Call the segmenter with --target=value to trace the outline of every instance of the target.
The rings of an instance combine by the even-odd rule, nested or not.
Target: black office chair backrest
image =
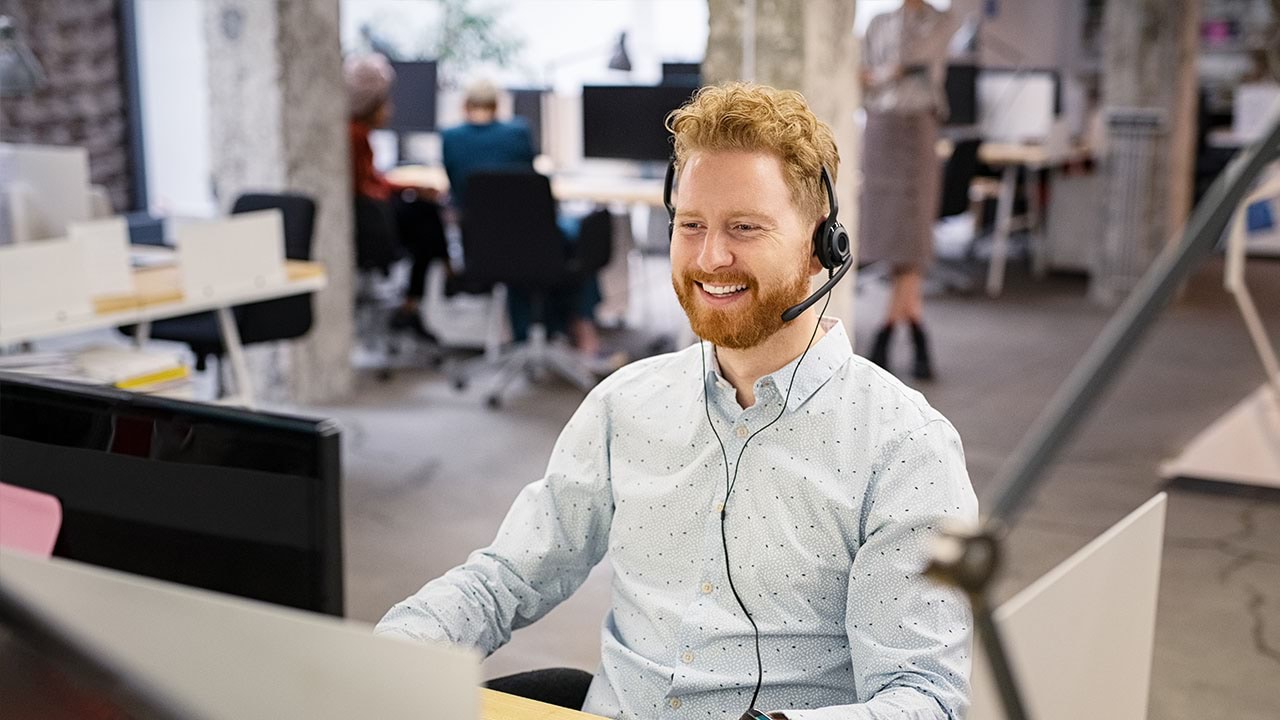
[[[579,228],[576,246],[571,265],[573,274],[583,277],[593,275],[609,263],[612,258],[613,240],[613,219],[611,213],[606,209],[601,208],[593,211],[582,219]]]
[[[297,296],[239,306],[234,309],[242,342],[246,344],[294,338],[306,334],[313,324],[311,294]],[[278,209],[282,212],[286,255],[290,260],[308,260],[312,258],[313,235],[315,223],[316,203],[310,197],[299,194],[259,194],[239,195],[230,212],[236,214],[268,209]]]
[[[514,288],[533,291],[548,290],[566,281],[570,275],[564,237],[557,224],[555,203],[547,177],[528,170],[494,170],[473,173],[469,177],[462,225],[465,273],[479,282],[501,283]]]
[[[951,157],[944,164],[938,218],[950,217],[965,212],[970,207],[969,189],[977,170],[978,162],[978,152],[981,141],[977,139],[956,141]]]
[[[282,212],[286,258],[293,260],[310,260],[312,256],[312,247],[316,209],[316,202],[306,195],[283,193],[279,194],[252,193],[239,196],[233,204],[231,215],[270,209],[278,209]]]

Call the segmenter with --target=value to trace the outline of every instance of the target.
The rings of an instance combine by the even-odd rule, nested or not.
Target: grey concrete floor
[[[1009,536],[1007,569],[997,588],[998,599],[1009,597],[1163,488],[1170,493],[1152,676],[1150,717],[1162,720],[1221,718],[1272,720],[1280,715],[1280,493],[1161,481],[1155,469],[1196,433],[1260,384],[1263,374],[1230,299],[1221,288],[1221,262],[1211,261],[1197,274],[1180,301],[1166,314],[1084,428],[1051,469]],[[489,541],[519,488],[540,476],[556,437],[582,397],[578,391],[556,384],[516,389],[501,412],[488,410],[477,392],[456,394],[436,371],[410,369],[384,384],[366,375],[352,401],[306,411],[334,416],[344,427],[345,530],[348,615],[375,622],[388,607]],[[940,379],[919,388],[960,430],[975,490],[984,499],[997,468],[1109,317],[1086,300],[1083,280],[1056,278],[1034,282],[1015,269],[1004,297],[946,296],[930,298],[927,311]],[[598,659],[598,627],[608,603],[609,571],[600,566],[574,597],[486,661],[486,676],[557,664],[593,669]],[[1273,338],[1280,335],[1280,264],[1255,263],[1248,274]],[[883,301],[883,289],[872,285],[859,295],[860,338],[869,335]],[[669,322],[672,304],[660,262],[650,289],[660,307],[646,316]],[[895,355],[906,361],[905,338]]]

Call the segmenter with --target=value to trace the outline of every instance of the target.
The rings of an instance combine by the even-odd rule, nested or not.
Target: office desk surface
[[[486,688],[481,688],[481,720],[603,720],[598,716],[572,710],[491,690]]]
[[[325,287],[327,279],[322,263],[302,261],[285,261],[286,283],[238,292],[231,296],[220,296],[209,299],[191,299],[183,297],[179,267],[171,266],[137,269],[133,271],[135,291],[127,294],[95,297],[93,301],[94,313],[88,316],[68,318],[62,322],[6,329],[0,333],[0,344],[16,343],[89,330],[132,324],[317,291]]]
[[[615,202],[637,204],[662,205],[663,180],[659,178],[645,178],[605,175],[556,174],[551,176],[552,190],[555,197],[561,201],[580,200],[603,203]],[[406,165],[394,168],[386,173],[386,178],[397,184],[419,186],[445,190],[449,187],[448,178],[443,168],[437,166],[415,165]]]
[[[1053,151],[1042,144],[984,142],[979,146],[979,159],[984,163],[995,166],[1022,165],[1037,168],[1066,164],[1091,158],[1093,154],[1090,148],[1082,146],[1075,146]]]

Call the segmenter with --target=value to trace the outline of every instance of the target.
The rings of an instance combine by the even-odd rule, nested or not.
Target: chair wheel
[[[501,398],[497,395],[491,395],[487,398],[486,402],[489,408],[494,409],[499,409],[501,406]]]

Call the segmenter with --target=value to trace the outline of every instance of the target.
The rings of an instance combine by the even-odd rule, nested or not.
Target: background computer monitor
[[[341,516],[339,431],[333,422],[139,395],[119,390],[0,373],[0,480],[56,496],[62,504],[63,521],[54,550],[56,556],[278,604],[341,616],[344,608]]]
[[[946,69],[945,89],[949,112],[946,123],[949,126],[965,126],[974,125],[978,122],[977,101],[977,87],[978,67],[972,64],[949,64]]]
[[[396,74],[391,90],[391,100],[393,104],[392,116],[388,128],[398,132],[434,132],[437,127],[437,100],[438,86],[436,61],[398,61],[390,63]]]
[[[513,88],[509,90],[511,96],[513,117],[522,119],[528,127],[532,143],[534,154],[542,154],[542,109],[543,95],[548,91],[537,88]]]
[[[701,64],[688,62],[662,62],[662,76],[661,85],[674,85],[690,87],[699,87],[701,83]]]
[[[83,147],[31,145],[0,143],[0,244],[66,237],[68,223],[85,221],[90,218],[90,171],[87,151]]]
[[[666,162],[672,153],[671,135],[664,126],[666,116],[689,100],[694,90],[686,86],[583,86],[582,102],[583,154],[586,158],[613,159]]]
[[[1055,118],[1060,111],[1061,103],[1057,73],[1051,70],[1009,70],[985,68],[978,74],[977,87],[981,124],[985,138],[1000,141],[1043,141],[1048,137]]]

